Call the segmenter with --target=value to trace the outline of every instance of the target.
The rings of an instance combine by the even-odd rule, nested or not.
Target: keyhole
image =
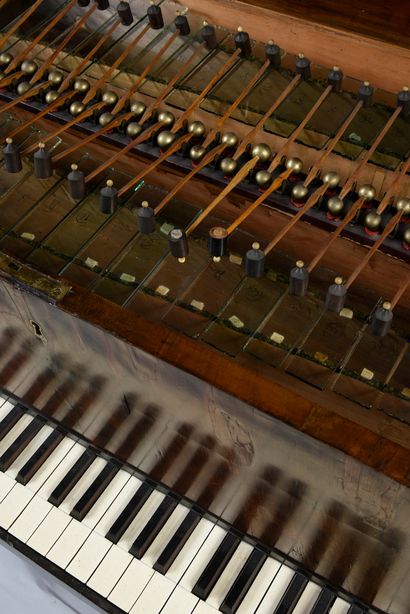
[[[34,331],[34,334],[38,337],[42,339],[44,339],[43,331],[42,330],[41,326],[36,322],[32,320],[30,320],[30,323]]]

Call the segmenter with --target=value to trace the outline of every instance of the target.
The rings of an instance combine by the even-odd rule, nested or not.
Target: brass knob
[[[376,231],[379,226],[381,222],[381,215],[377,214],[377,212],[375,211],[370,211],[365,217],[364,223],[366,227],[367,228],[372,231]]]
[[[51,70],[48,75],[48,81],[57,87],[60,86],[64,79],[64,75],[62,71],[58,70]]]
[[[86,107],[85,106],[82,102],[78,101],[75,101],[70,105],[69,110],[70,114],[74,117],[75,117],[79,115],[84,111]]]
[[[336,188],[338,185],[340,181],[340,177],[336,172],[330,171],[326,173],[325,173],[323,177],[323,183],[327,184],[331,188]]]
[[[228,132],[222,135],[222,143],[226,145],[229,148],[233,148],[237,146],[238,142],[238,137],[235,133],[231,132]]]
[[[140,101],[133,101],[130,106],[130,107],[131,112],[137,116],[137,118],[141,118],[144,113],[146,109],[146,106],[144,102]]]
[[[197,162],[201,160],[205,154],[207,150],[203,147],[199,145],[194,145],[190,150],[190,157],[193,161]]]
[[[7,52],[4,52],[0,54],[0,65],[4,67],[8,66],[13,60],[13,56],[11,53]]]
[[[287,159],[286,164],[286,169],[288,170],[292,170],[293,174],[299,174],[302,172],[303,168],[303,161],[296,157],[292,157]]]
[[[102,102],[104,102],[107,106],[112,107],[117,104],[119,98],[117,93],[112,91],[106,91],[102,96]]]
[[[103,127],[107,125],[112,121],[114,117],[111,113],[107,112],[101,114],[98,120],[99,125]]]
[[[403,238],[405,243],[410,246],[410,225],[404,232]]]
[[[376,193],[375,187],[369,184],[365,184],[358,189],[358,193],[359,197],[364,199],[364,200],[369,202],[375,199]]]
[[[269,185],[270,184],[272,179],[271,174],[266,170],[261,170],[256,173],[255,180],[257,184],[261,187],[265,187]]]
[[[174,114],[168,111],[161,111],[158,115],[158,121],[163,123],[163,125],[169,128],[172,127],[175,121],[175,117]]]
[[[292,198],[296,200],[302,200],[307,196],[308,192],[308,188],[302,183],[298,183],[293,187],[292,192]]]
[[[25,74],[29,75],[33,75],[37,72],[38,68],[38,66],[36,62],[32,60],[24,60],[21,65],[21,69]]]
[[[126,129],[126,133],[129,137],[134,138],[136,137],[142,132],[143,128],[139,123],[135,122],[131,122],[127,125]]]
[[[206,130],[204,123],[200,121],[194,121],[190,123],[188,127],[188,132],[192,134],[196,137],[200,137],[204,135]]]
[[[253,157],[257,156],[262,162],[266,162],[271,158],[272,152],[270,148],[267,144],[263,143],[258,143],[252,147],[251,153]]]
[[[163,131],[161,132],[160,132],[157,138],[157,142],[158,146],[162,149],[166,149],[171,146],[175,139],[175,134],[170,131]]]
[[[17,87],[17,93],[20,95],[22,95],[29,91],[31,88],[31,86],[29,82],[25,81],[21,82],[20,82]]]
[[[398,212],[399,211],[403,211],[404,216],[405,215],[409,215],[410,213],[410,198],[400,197],[396,202],[395,206]]]
[[[237,169],[238,163],[237,165],[237,161],[232,158],[223,158],[220,164],[220,167],[224,174],[230,176],[228,175],[233,175]]]
[[[48,104],[50,104],[54,102],[59,96],[58,92],[54,90],[50,90],[46,93],[45,98],[45,102]]]
[[[344,205],[343,200],[338,197],[330,197],[327,203],[327,208],[330,213],[334,215],[338,215],[343,209]]]
[[[90,87],[90,83],[85,79],[79,78],[75,80],[74,85],[74,90],[77,91],[82,94],[86,94],[89,91]]]

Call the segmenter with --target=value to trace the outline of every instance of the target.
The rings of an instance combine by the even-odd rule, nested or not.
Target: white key
[[[265,594],[281,566],[281,563],[272,558],[268,558],[263,565],[254,581],[248,591],[237,611],[237,614],[248,614],[255,611],[262,600]]]
[[[163,608],[160,612],[160,614],[189,614],[193,611],[199,600],[198,598],[188,591],[187,591],[180,586],[176,586],[173,592],[166,603]]]
[[[15,482],[11,477],[4,473],[0,473],[0,502],[4,499],[13,487],[15,484]]]
[[[107,597],[119,580],[133,559],[132,555],[120,548],[116,545],[112,545],[110,549],[93,574],[87,583],[88,586],[102,596]]]
[[[188,512],[188,508],[180,503],[175,509],[147,551],[141,559],[148,566],[152,567],[164,549],[170,539],[175,533],[177,529],[187,514]]]
[[[215,525],[210,521],[204,518],[202,518],[186,542],[184,546],[167,572],[166,577],[167,577],[176,583],[180,582],[183,575],[206,539]]]
[[[128,551],[132,545],[136,538],[147,523],[163,499],[165,495],[158,491],[154,490],[151,494],[119,541],[118,546]]]
[[[337,598],[329,612],[329,614],[347,614],[351,604],[347,603],[347,602],[340,598]]]
[[[143,482],[134,476],[131,476],[112,504],[109,507],[106,512],[98,522],[94,529],[98,533],[105,536],[115,521],[119,516],[141,484]]]
[[[14,426],[5,436],[0,442],[0,456],[2,455],[32,421],[33,417],[25,413],[17,422]]]
[[[25,448],[9,468],[6,473],[8,473],[11,477],[15,478],[20,470],[37,450],[41,445],[54,430],[51,426],[46,425],[42,427],[42,428]]]
[[[130,473],[120,469],[118,472],[90,510],[82,521],[85,525],[93,529],[116,500],[124,486],[130,478]],[[96,532],[100,534],[100,530]]]
[[[313,582],[309,582],[306,586],[295,607],[293,610],[293,614],[306,614],[306,612],[310,612],[313,607],[314,606],[321,591],[321,587],[317,584]]]
[[[219,526],[214,525],[213,529],[195,556],[192,561],[180,582],[181,586],[187,590],[191,591],[208,563],[220,544],[227,532],[226,530]]]
[[[214,608],[205,602],[201,601],[199,601],[199,602],[195,609],[194,609],[192,614],[215,614],[219,611]]]
[[[75,463],[85,450],[84,446],[77,443],[74,444],[65,456],[61,460],[48,479],[44,483],[37,493],[47,500],[51,494]]]
[[[107,463],[105,459],[98,457],[91,463],[90,467],[89,467],[64,499],[59,507],[67,513],[70,513],[75,505],[93,482]]]
[[[53,506],[48,502],[42,498],[35,495],[28,504],[20,515],[9,529],[9,532],[21,541],[25,543],[31,536],[51,510]]]
[[[77,553],[66,568],[66,571],[84,583],[86,583],[96,569],[99,564],[107,553],[112,544],[103,537],[95,533],[91,533]]]
[[[47,554],[47,558],[63,569],[66,567],[81,547],[89,535],[91,531],[89,528],[83,525],[78,521],[72,518],[71,521]]]
[[[70,438],[64,438],[59,444],[27,484],[26,487],[33,492],[38,492],[54,471],[73,447],[76,442]]]
[[[210,605],[218,609],[229,590],[242,568],[253,549],[254,548],[245,542],[241,542],[223,571],[211,592],[206,602]]]
[[[29,491],[23,486],[21,484],[15,483],[14,487],[9,492],[0,504],[0,526],[8,531],[9,528],[27,505],[33,496],[33,493]]]
[[[7,400],[2,398],[0,401],[0,421],[4,419],[11,411],[15,406],[16,405]]]
[[[256,612],[259,614],[271,614],[280,601],[284,594],[295,572],[290,568],[283,564],[277,573],[265,596]]]
[[[175,587],[175,584],[163,575],[155,571],[149,582],[130,611],[130,614],[139,614],[158,613],[164,605],[168,599]],[[181,608],[180,612],[185,612]]]
[[[52,506],[51,510],[27,542],[29,546],[44,557],[64,531],[72,519],[71,517],[57,508]]]
[[[131,563],[126,570],[108,597],[108,600],[124,610],[124,611],[129,612],[135,602],[144,589],[153,574],[153,570],[152,570],[137,559],[133,559]]]

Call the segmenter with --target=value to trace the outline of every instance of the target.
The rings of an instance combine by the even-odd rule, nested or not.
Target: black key
[[[84,518],[110,483],[118,471],[118,467],[113,462],[108,462],[82,496],[73,508],[70,514],[71,516],[80,521]]]
[[[362,608],[355,604],[352,604],[347,613],[348,614],[365,614],[365,610],[362,609]]]
[[[74,465],[56,487],[48,499],[49,502],[58,507],[80,479],[96,458],[96,454],[94,450],[88,447]]]
[[[192,591],[193,594],[201,599],[206,600],[219,578],[225,567],[234,553],[240,542],[240,538],[232,531],[229,531],[224,538],[216,551],[205,568],[195,585]]]
[[[288,586],[281,600],[278,605],[274,611],[274,614],[289,614],[292,612],[304,590],[308,582],[308,578],[304,575],[302,573],[296,572],[293,577]]]
[[[56,428],[41,445],[20,470],[16,478],[19,483],[26,485],[49,457],[64,437],[63,432]]]
[[[153,567],[157,571],[162,574],[166,574],[180,552],[193,532],[202,517],[199,513],[194,510],[191,510],[184,519],[158,558]]]
[[[335,600],[336,596],[334,592],[328,588],[323,588],[318,597],[318,598],[311,611],[310,614],[327,614],[332,605]]]
[[[13,463],[44,425],[45,423],[45,419],[37,415],[7,449],[0,458],[0,471],[6,471]]]
[[[255,548],[250,555],[236,578],[224,599],[219,609],[225,614],[234,614],[237,610],[246,594],[254,581],[267,557],[265,553]]]
[[[142,530],[132,545],[129,551],[134,557],[139,558],[143,556],[158,534],[168,519],[180,500],[176,495],[168,494],[163,500],[158,507],[148,522]]]
[[[25,412],[24,408],[18,404],[1,420],[0,425],[0,440],[4,438],[8,433],[15,425]]]
[[[146,501],[153,490],[152,486],[146,482],[143,482],[121,513],[108,532],[105,537],[109,540],[116,544],[128,528],[135,517]]]

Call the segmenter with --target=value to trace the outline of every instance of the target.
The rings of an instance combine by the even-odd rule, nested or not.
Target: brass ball
[[[226,145],[229,148],[233,148],[237,146],[239,140],[237,135],[232,132],[228,132],[223,134],[222,139],[222,143]]]
[[[175,117],[174,117],[173,113],[172,113],[168,111],[161,111],[158,115],[158,121],[163,123],[163,125],[169,128],[172,127],[175,121]]]
[[[136,122],[131,122],[127,125],[126,129],[126,133],[128,137],[134,138],[138,136],[142,132],[143,128],[141,125]]]
[[[375,188],[371,185],[369,184],[365,184],[358,189],[358,193],[359,197],[365,199],[363,200],[371,202],[370,201],[374,200],[375,196],[376,196],[376,192]]]
[[[340,181],[340,177],[336,172],[328,171],[323,177],[323,183],[327,184],[331,188],[336,188],[338,185]]]
[[[176,135],[170,131],[164,131],[160,132],[157,138],[157,142],[158,146],[162,149],[166,149],[171,146],[174,141],[176,137]]]
[[[340,198],[335,196],[328,199],[327,206],[328,211],[334,215],[336,215],[340,214],[343,209],[344,205],[343,200]]]
[[[74,117],[75,117],[81,114],[85,109],[86,108],[84,104],[80,101],[75,101],[70,105],[69,110],[70,114]]]
[[[375,211],[370,211],[365,217],[364,223],[366,227],[370,230],[374,231],[375,229],[376,231],[379,226],[381,221],[381,215],[377,214],[377,212]]]
[[[24,81],[20,83],[19,83],[17,87],[17,93],[20,95],[22,95],[29,91],[31,88],[30,82]]]
[[[271,182],[272,178],[271,173],[270,173],[266,170],[261,170],[256,173],[255,180],[258,186],[263,187],[267,187]]]
[[[192,134],[196,137],[200,137],[204,135],[206,130],[205,125],[200,121],[192,121],[194,122],[190,122],[188,128],[188,132]]]
[[[223,239],[229,236],[226,228],[217,226],[212,228],[209,231],[209,236],[212,238],[219,239]]]
[[[404,232],[403,238],[405,243],[410,246],[410,227],[408,227]]]
[[[86,94],[90,89],[90,83],[85,79],[80,78],[75,80],[74,85],[74,90],[82,94]]]
[[[191,160],[192,160],[196,162],[200,161],[202,159],[206,152],[206,148],[199,146],[201,145],[194,145],[190,150],[190,155],[189,153]]]
[[[399,211],[403,211],[404,216],[405,215],[409,215],[410,213],[410,198],[400,197],[396,202],[395,206],[398,212]]]
[[[135,101],[131,103],[130,108],[131,112],[138,118],[142,117],[146,109],[146,106],[144,102],[140,101]]]
[[[46,93],[45,98],[45,102],[48,104],[50,104],[54,102],[59,96],[58,92],[54,90],[50,90]]]
[[[51,70],[48,75],[48,81],[57,87],[60,86],[64,79],[64,75],[62,71],[58,70]]]
[[[293,175],[294,174],[299,174],[302,172],[303,168],[303,162],[299,158],[295,157],[291,158],[288,158],[286,162],[286,169],[288,170],[292,170]]]
[[[4,66],[4,67],[9,65],[13,60],[13,56],[12,54],[7,52],[4,52],[0,54],[0,65]]]
[[[296,200],[302,200],[307,196],[308,192],[308,188],[302,183],[298,183],[293,187],[292,192],[292,198]]]
[[[36,62],[32,60],[24,60],[21,65],[21,69],[25,74],[29,75],[33,75],[37,72],[38,68],[38,66]]]
[[[112,121],[114,117],[111,113],[106,112],[101,114],[98,120],[99,125],[103,127],[107,125]]]
[[[238,164],[237,161],[232,158],[226,157],[228,158],[223,158],[220,164],[220,168],[226,176],[227,175],[233,175],[237,169]]]
[[[102,96],[102,102],[103,102],[108,106],[112,107],[117,104],[119,98],[117,93],[112,91],[106,91]]]
[[[266,162],[271,158],[272,152],[270,148],[267,144],[263,143],[258,143],[252,147],[251,153],[253,157],[258,156],[261,162]]]

